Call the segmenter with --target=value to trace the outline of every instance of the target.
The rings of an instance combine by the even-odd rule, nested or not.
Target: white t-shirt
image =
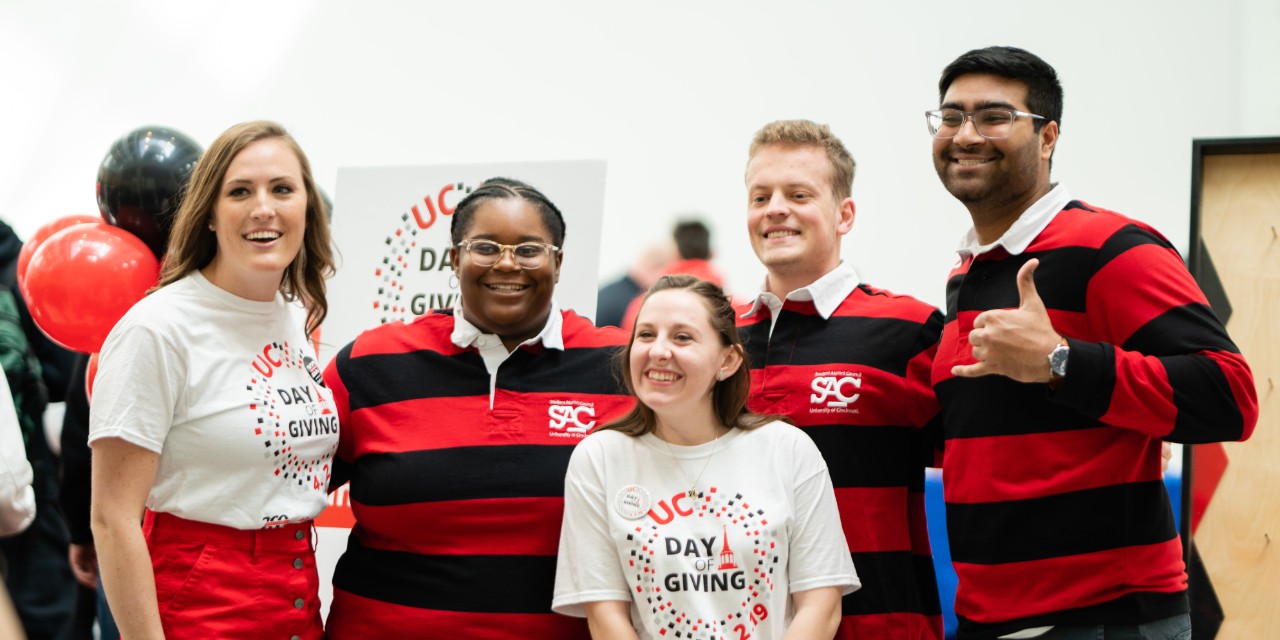
[[[6,378],[0,374],[0,537],[15,535],[25,530],[35,518],[36,506],[33,488],[33,470],[28,460],[20,423]]]
[[[246,530],[310,520],[324,508],[333,455],[338,444],[338,423],[331,392],[324,385],[314,350],[304,333],[305,310],[279,295],[271,303],[243,299],[210,283],[198,271],[142,299],[114,327],[102,348],[91,405],[89,443],[114,436],[161,455],[156,477],[146,507],[188,519]]]
[[[562,614],[584,616],[582,602],[630,600],[632,622],[641,639],[674,638],[727,638],[782,639],[793,615],[790,593],[835,585],[846,595],[860,586],[842,530],[827,468],[815,445],[803,431],[779,421],[750,431],[733,429],[716,442],[690,447],[670,445],[653,435],[633,437],[614,431],[597,432],[581,441],[572,455],[567,476],[553,609]],[[697,498],[685,496],[698,473]]]

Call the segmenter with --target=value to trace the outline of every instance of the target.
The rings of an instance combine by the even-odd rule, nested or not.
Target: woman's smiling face
[[[307,198],[299,159],[282,139],[266,138],[247,145],[233,158],[225,174],[209,223],[217,238],[218,248],[213,260],[201,271],[214,284],[241,297],[258,300],[270,300],[274,298],[285,270],[296,258],[303,244],[306,231]]]
[[[555,285],[558,281],[562,252],[556,251],[547,256],[542,266],[532,269],[521,268],[511,250],[503,250],[495,264],[484,268],[476,265],[469,250],[455,246],[450,252],[459,283],[463,316],[480,330],[499,336],[509,350],[540,333],[548,318]],[[485,200],[476,207],[462,241],[487,240],[505,245],[516,245],[527,242],[553,244],[553,238],[536,205],[520,198],[496,198]]]
[[[696,293],[681,289],[668,289],[654,292],[645,300],[637,318],[629,356],[630,373],[637,398],[656,413],[660,423],[678,416],[692,416],[712,413],[712,389],[722,371],[724,376],[732,375],[741,363],[741,358],[733,347],[725,345],[711,322],[708,304]]]

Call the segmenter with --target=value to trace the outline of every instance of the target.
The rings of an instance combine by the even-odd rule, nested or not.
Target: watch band
[[[1069,353],[1069,344],[1065,336],[1046,357],[1049,365],[1050,375],[1049,383],[1052,388],[1056,388],[1058,384],[1065,376],[1067,369]]]

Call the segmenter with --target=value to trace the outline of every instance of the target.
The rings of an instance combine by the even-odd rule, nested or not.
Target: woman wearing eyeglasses
[[[459,202],[451,220],[451,258],[460,289],[460,308],[433,311],[407,324],[389,324],[366,332],[339,352],[325,372],[343,424],[338,457],[350,470],[350,493],[356,524],[334,576],[334,596],[326,631],[330,639],[436,637],[481,640],[589,637],[585,623],[550,612],[567,464],[574,445],[594,426],[624,414],[634,402],[608,371],[611,354],[627,339],[619,329],[594,327],[588,320],[558,307],[553,296],[563,258],[564,222],[559,210],[539,190],[515,180],[494,177]]]

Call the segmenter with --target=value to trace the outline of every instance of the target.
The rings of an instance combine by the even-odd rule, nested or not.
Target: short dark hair
[[[680,257],[686,260],[695,259],[706,260],[710,258],[711,249],[710,244],[710,231],[702,222],[694,220],[678,222],[673,230],[673,235]]]
[[[474,213],[482,202],[492,199],[506,199],[515,198],[529,202],[537,208],[551,236],[551,244],[562,248],[565,235],[565,222],[559,209],[542,193],[532,186],[518,180],[501,177],[495,177],[484,181],[480,186],[461,200],[455,208],[450,224],[451,242],[455,245],[462,241],[464,236],[471,226]]]
[[[647,301],[654,293],[665,290],[686,290],[700,297],[707,307],[709,322],[719,338],[721,345],[736,349],[742,357],[742,363],[733,375],[716,383],[712,393],[712,402],[716,417],[724,426],[748,430],[782,418],[776,416],[752,413],[747,407],[750,388],[750,368],[736,325],[736,319],[732,303],[719,285],[686,274],[664,275],[645,294],[643,300]],[[631,436],[639,436],[653,432],[656,426],[656,416],[653,410],[638,400],[632,410],[624,416],[597,428],[597,430],[616,430]],[[618,351],[614,359],[615,372],[630,393],[635,395],[635,386],[630,369],[630,356],[635,340],[635,330],[633,327],[631,338],[623,349]]]
[[[1021,82],[1027,86],[1027,106],[1030,111],[1046,119],[1034,121],[1034,129],[1037,133],[1045,122],[1057,122],[1060,131],[1063,106],[1063,91],[1055,69],[1039,57],[1023,49],[1007,46],[992,46],[985,48],[972,50],[960,56],[945,68],[939,81],[939,101],[943,101],[950,86],[959,76],[973,74],[988,74]]]

